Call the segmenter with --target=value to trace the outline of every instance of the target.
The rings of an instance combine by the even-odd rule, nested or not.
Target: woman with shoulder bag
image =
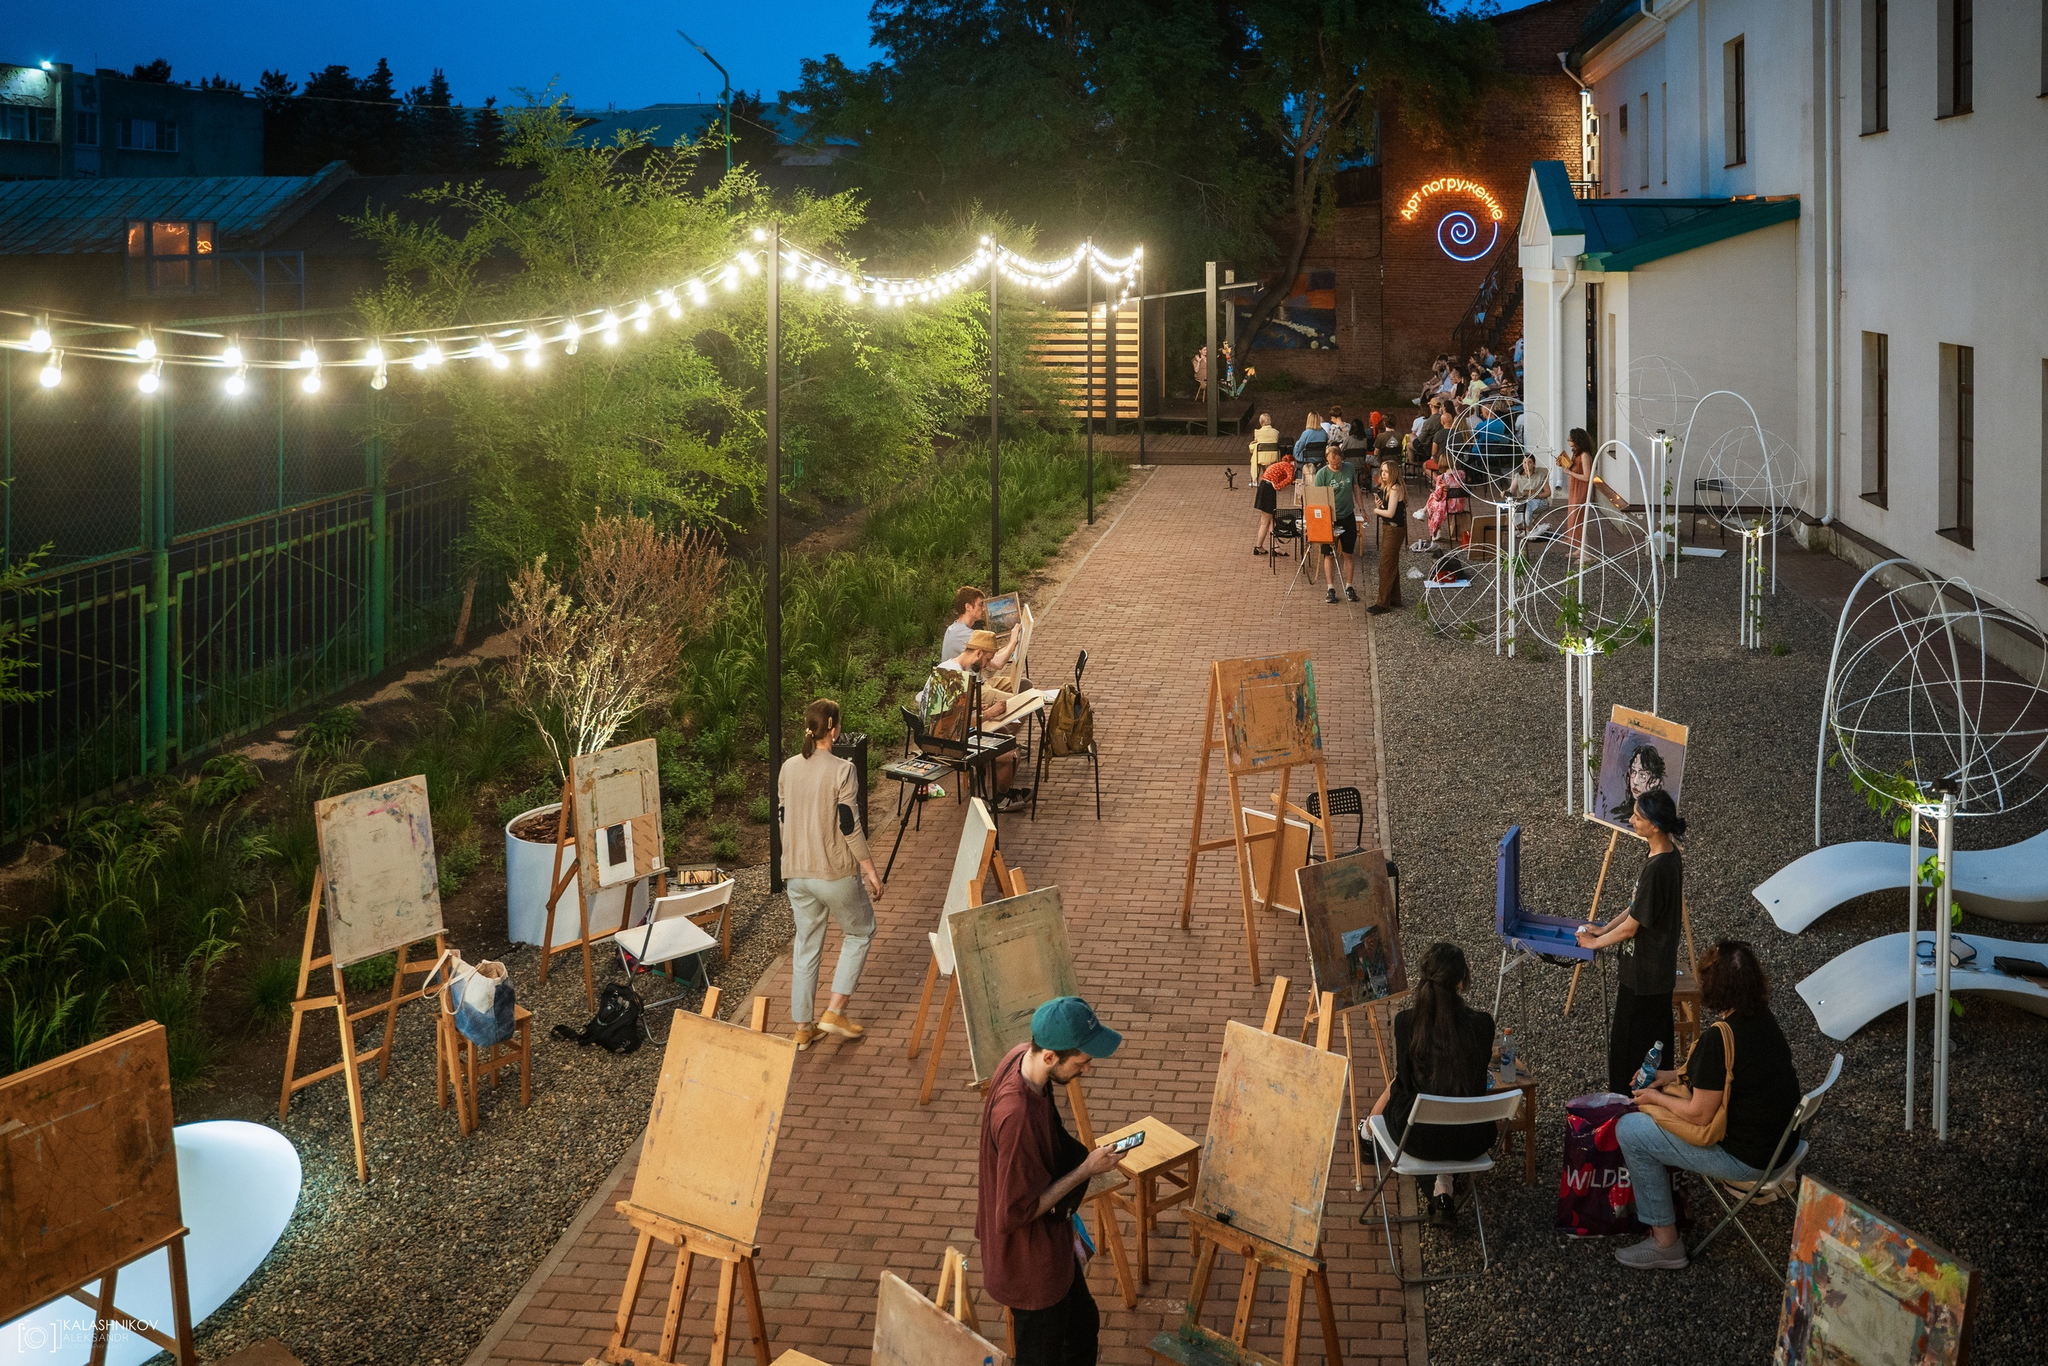
[[[1682,1072],[1660,1070],[1652,1086],[1633,1093],[1638,1111],[1621,1116],[1615,1133],[1628,1169],[1639,1219],[1651,1229],[1649,1237],[1616,1253],[1622,1264],[1639,1269],[1684,1269],[1689,1256],[1676,1232],[1669,1171],[1675,1167],[1726,1182],[1755,1182],[1762,1177],[1802,1096],[1789,1046],[1769,1007],[1769,981],[1752,946],[1741,940],[1720,940],[1699,962],[1703,1006],[1723,1016],[1702,1033]]]

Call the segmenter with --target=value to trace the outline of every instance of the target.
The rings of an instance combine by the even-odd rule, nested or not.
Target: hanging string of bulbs
[[[367,370],[372,389],[383,390],[393,367],[425,371],[451,362],[478,361],[497,369],[540,368],[550,347],[575,356],[586,337],[607,347],[619,345],[625,332],[648,332],[658,316],[680,321],[687,310],[704,308],[768,267],[770,251],[746,249],[682,281],[615,306],[560,314],[414,330],[383,336],[316,338],[249,337],[184,327],[164,328],[68,319],[54,326],[50,316],[0,308],[0,316],[28,320],[27,336],[0,335],[0,348],[43,356],[38,380],[48,390],[60,386],[67,357],[139,366],[138,389],[148,395],[161,389],[166,365],[225,372],[221,388],[231,397],[246,393],[251,371],[298,371],[303,393],[319,393],[326,370]],[[926,276],[884,277],[852,269],[784,240],[779,251],[784,278],[808,290],[837,290],[846,302],[893,308],[935,302],[987,280],[990,267],[1019,286],[1048,291],[1060,287],[1085,267],[1118,293],[1116,306],[1126,302],[1142,261],[1142,246],[1119,259],[1084,241],[1066,256],[1050,261],[1033,261],[985,235],[975,253],[947,270]],[[767,243],[765,228],[752,232],[754,243]]]

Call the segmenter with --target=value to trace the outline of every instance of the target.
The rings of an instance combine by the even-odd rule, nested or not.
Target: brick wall
[[[1561,159],[1575,178],[1581,174],[1580,88],[1558,68],[1555,54],[1568,48],[1593,0],[1548,0],[1494,20],[1508,77],[1505,88],[1487,101],[1473,152],[1462,155],[1434,145],[1403,124],[1397,104],[1382,108],[1382,201],[1335,210],[1334,222],[1310,243],[1303,269],[1335,271],[1338,345],[1334,351],[1256,350],[1250,359],[1263,373],[1284,369],[1313,384],[1341,388],[1388,384],[1404,394],[1424,376],[1433,357],[1450,346],[1451,335],[1493,263],[1493,255],[1467,263],[1453,261],[1437,245],[1437,226],[1444,214],[1463,208],[1479,221],[1482,245],[1494,228],[1481,201],[1466,193],[1444,193],[1426,200],[1412,223],[1398,216],[1407,198],[1423,185],[1444,175],[1469,179],[1491,190],[1502,211],[1494,252],[1512,251],[1532,161]],[[1519,315],[1509,336],[1519,335]],[[1284,223],[1275,236],[1287,240]]]

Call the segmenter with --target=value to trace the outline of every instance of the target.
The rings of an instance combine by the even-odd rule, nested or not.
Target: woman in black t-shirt
[[[1394,1019],[1395,1073],[1370,1113],[1383,1116],[1395,1141],[1402,1144],[1415,1098],[1422,1094],[1459,1097],[1483,1095],[1488,1089],[1494,1022],[1489,1014],[1466,1007],[1461,994],[1469,980],[1466,956],[1456,944],[1440,941],[1423,954],[1412,1006],[1398,1013]],[[1492,1123],[1418,1128],[1403,1147],[1410,1155],[1428,1160],[1466,1160],[1487,1152],[1498,1134]],[[1451,1177],[1438,1176],[1428,1215],[1432,1226],[1450,1227],[1453,1213]]]
[[[1660,1069],[1654,1087],[1634,1093],[1639,1110],[1622,1116],[1615,1131],[1628,1167],[1639,1219],[1650,1227],[1651,1237],[1616,1253],[1625,1265],[1648,1269],[1679,1269],[1687,1265],[1687,1253],[1676,1234],[1669,1171],[1675,1167],[1725,1181],[1756,1181],[1763,1176],[1802,1097],[1790,1049],[1768,1005],[1769,982],[1751,944],[1722,939],[1700,961],[1702,1003],[1724,1018],[1703,1032],[1682,1074],[1692,1087],[1690,1099],[1681,1100],[1656,1089],[1682,1075]],[[1660,1127],[1648,1111],[1657,1108],[1694,1124],[1709,1124],[1726,1095],[1727,1117],[1723,1141],[1713,1146],[1697,1146]],[[1722,1025],[1734,1035],[1732,1081]]]
[[[1630,910],[1603,928],[1589,923],[1576,931],[1579,945],[1594,949],[1620,944],[1618,986],[1610,1030],[1608,1061],[1609,1091],[1626,1095],[1634,1075],[1653,1046],[1665,1043],[1665,1061],[1673,1060],[1675,961],[1683,914],[1683,864],[1676,840],[1687,828],[1668,792],[1653,788],[1637,798],[1629,818],[1631,828],[1649,843],[1649,856],[1641,873]]]

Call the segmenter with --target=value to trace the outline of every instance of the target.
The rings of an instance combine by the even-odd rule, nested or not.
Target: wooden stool
[[[447,1107],[447,1083],[450,1072],[459,1070],[458,1084],[467,1090],[457,1096],[458,1119],[465,1136],[478,1126],[478,1073],[485,1075],[494,1090],[499,1084],[498,1072],[506,1065],[517,1065],[520,1072],[521,1108],[531,1105],[531,1011],[514,1003],[514,1032],[512,1037],[482,1050],[447,1023],[442,1037],[449,1039],[459,1058],[459,1064],[451,1064],[446,1058],[437,1060],[437,1100],[442,1109]],[[437,1037],[437,1054],[442,1047]]]
[[[1680,1066],[1689,1055],[1702,1030],[1703,1008],[1699,982],[1686,961],[1682,960],[1677,965],[1673,996],[1674,1032],[1673,1048],[1665,1060],[1672,1066]]]
[[[1149,1233],[1162,1211],[1190,1200],[1198,1180],[1201,1147],[1154,1116],[1149,1116],[1100,1138],[1097,1144],[1110,1144],[1143,1130],[1146,1141],[1120,1160],[1117,1170],[1128,1179],[1128,1185],[1109,1194],[1110,1203],[1133,1216],[1137,1231],[1137,1268],[1140,1283],[1149,1284]]]
[[[1489,1074],[1493,1090],[1518,1089],[1523,1093],[1523,1102],[1515,1119],[1501,1122],[1500,1131],[1503,1159],[1507,1157],[1509,1137],[1516,1134],[1521,1135],[1524,1160],[1524,1184],[1534,1184],[1536,1179],[1536,1159],[1534,1151],[1537,1081],[1533,1074],[1517,1064],[1513,1075],[1509,1076],[1498,1066],[1491,1068]]]

